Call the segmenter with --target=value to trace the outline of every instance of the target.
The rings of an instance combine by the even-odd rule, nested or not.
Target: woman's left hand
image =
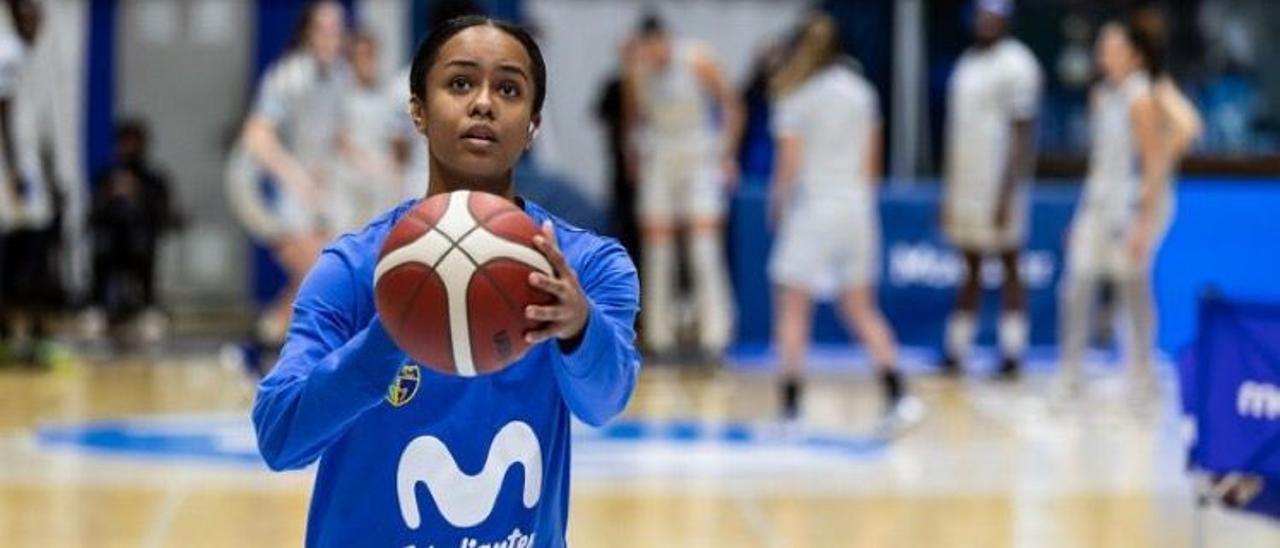
[[[549,260],[555,272],[554,277],[538,272],[530,273],[529,284],[552,295],[557,302],[546,306],[534,305],[526,306],[525,315],[530,320],[546,322],[541,328],[526,332],[525,337],[530,344],[536,344],[553,337],[566,341],[572,341],[583,334],[589,314],[588,303],[575,272],[569,265],[558,245],[552,224],[548,221],[543,223],[540,234],[534,237],[533,243]]]
[[[1151,232],[1146,222],[1140,222],[1130,230],[1128,241],[1129,252],[1133,258],[1138,261],[1142,261],[1146,259],[1150,250],[1151,240]]]

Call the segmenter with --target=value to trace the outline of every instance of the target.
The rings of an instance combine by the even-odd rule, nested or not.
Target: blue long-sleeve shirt
[[[563,546],[568,512],[571,413],[588,424],[599,425],[622,412],[631,394],[640,365],[632,328],[640,293],[634,266],[619,243],[569,225],[529,201],[522,205],[536,223],[551,219],[562,252],[577,274],[589,304],[589,316],[580,344],[566,351],[556,339],[534,346],[523,358],[496,374],[472,378],[445,376],[408,359],[389,337],[376,314],[373,295],[374,269],[384,238],[414,203],[407,202],[374,220],[360,232],[342,237],[325,249],[299,290],[289,333],[278,364],[261,383],[252,414],[261,454],[272,470],[302,468],[320,459],[307,526],[307,546],[526,547]]]

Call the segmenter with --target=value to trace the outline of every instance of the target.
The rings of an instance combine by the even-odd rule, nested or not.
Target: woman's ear
[[[414,126],[418,133],[425,137],[427,133],[425,110],[424,106],[420,100],[415,97],[411,97],[409,103],[409,113]]]
[[[533,115],[531,118],[528,128],[526,150],[530,149],[539,132],[540,124],[540,115]]]

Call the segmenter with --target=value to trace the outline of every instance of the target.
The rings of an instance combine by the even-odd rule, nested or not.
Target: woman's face
[[[1137,53],[1122,28],[1113,24],[1108,24],[1101,29],[1096,44],[1096,62],[1103,76],[1109,81],[1118,82],[1122,80],[1138,66]]]
[[[359,81],[365,85],[373,85],[377,83],[379,74],[378,55],[378,47],[376,43],[367,39],[357,39],[352,46],[351,57],[352,70]]]
[[[420,121],[419,129],[428,137],[432,159],[450,172],[466,179],[454,184],[477,185],[500,180],[510,172],[531,140],[531,128],[538,120],[532,109],[535,93],[531,59],[520,42],[500,29],[484,24],[463,29],[444,44],[426,76],[424,104],[415,99],[413,106]]]
[[[311,53],[319,60],[324,63],[331,63],[337,60],[341,54],[343,45],[344,25],[345,14],[341,5],[333,2],[326,2],[316,8],[307,32],[307,46]]]

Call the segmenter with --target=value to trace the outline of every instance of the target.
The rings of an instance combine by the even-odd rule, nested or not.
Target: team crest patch
[[[411,363],[405,363],[389,387],[386,399],[393,407],[401,407],[413,399],[419,389],[421,378],[421,372],[418,365]]]

